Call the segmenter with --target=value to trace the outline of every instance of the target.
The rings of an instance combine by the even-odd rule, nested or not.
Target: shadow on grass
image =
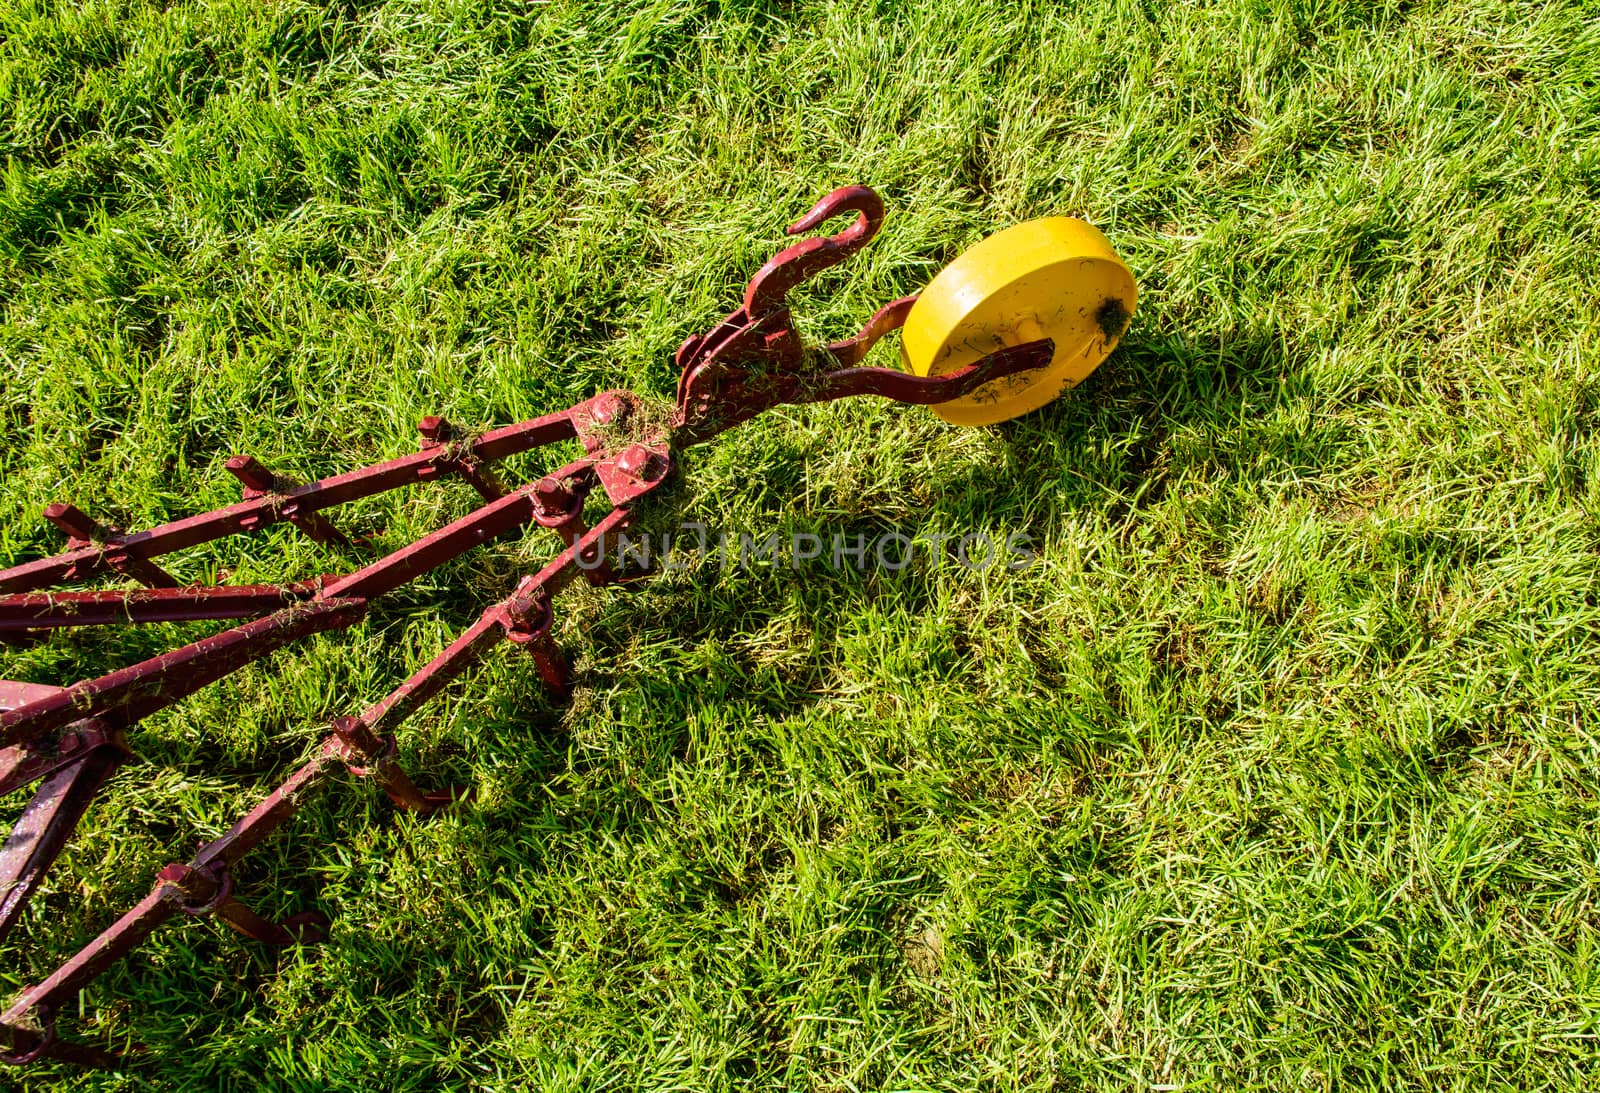
[[[1170,483],[1213,470],[1246,418],[1277,401],[1281,389],[1304,383],[1303,361],[1292,359],[1278,330],[1267,328],[1202,338],[1173,335],[1135,337],[1078,392],[999,428],[1001,458],[989,465],[967,466],[929,483],[940,520],[953,527],[982,527],[999,513],[1015,512],[1054,526],[1064,514],[1086,513],[1111,526],[1137,521],[1145,509],[1161,503]],[[812,641],[826,649],[834,621],[878,602],[915,615],[934,609],[936,582],[914,569],[892,577],[821,567],[792,572],[775,569],[763,579],[720,581],[716,572],[647,582],[626,592],[610,592],[584,619],[578,689],[610,701],[625,693],[630,727],[647,734],[654,763],[682,763],[690,752],[686,711],[733,701],[755,718],[797,717],[829,689],[827,657],[813,653],[775,669],[736,651],[704,660],[687,654],[706,646],[726,651],[733,632],[749,635],[801,619],[812,626]],[[536,706],[516,702],[500,712],[500,732],[514,734],[522,716],[530,733],[560,732],[559,719],[541,699]],[[692,467],[687,482],[637,525],[671,528],[694,501]],[[869,513],[825,530],[871,539],[904,529]],[[1285,459],[1313,458],[1323,442],[1315,430],[1279,433]],[[785,451],[773,477],[788,481],[803,478],[804,449]],[[551,754],[555,766],[521,768],[525,791],[564,767],[571,757]],[[674,651],[630,675],[624,666],[637,663],[638,643]],[[1256,476],[1263,481],[1272,471],[1265,464]]]

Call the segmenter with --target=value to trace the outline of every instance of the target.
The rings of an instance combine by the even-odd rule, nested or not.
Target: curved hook
[[[870,187],[854,185],[839,188],[824,197],[806,214],[786,229],[789,235],[799,234],[847,212],[857,212],[854,223],[836,235],[809,238],[782,251],[766,263],[750,281],[745,296],[744,306],[747,317],[753,319],[784,306],[788,292],[809,277],[842,261],[866,245],[881,227],[885,213],[882,198]]]

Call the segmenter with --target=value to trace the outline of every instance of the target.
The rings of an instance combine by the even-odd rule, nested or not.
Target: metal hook
[[[809,238],[782,251],[766,263],[750,281],[745,295],[744,311],[751,320],[786,306],[787,293],[806,279],[841,262],[871,241],[882,224],[886,212],[881,197],[869,187],[854,185],[839,188],[824,197],[806,214],[785,230],[791,236],[807,231],[844,213],[854,211],[857,215],[853,224],[835,235]]]

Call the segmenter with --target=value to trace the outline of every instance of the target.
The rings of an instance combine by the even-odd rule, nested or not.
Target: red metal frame
[[[307,484],[289,483],[246,455],[226,464],[245,488],[239,504],[126,534],[63,504],[49,505],[44,515],[70,537],[65,552],[0,571],[0,640],[32,642],[61,627],[208,619],[249,620],[144,661],[63,688],[0,681],[0,794],[41,783],[0,853],[0,938],[10,930],[102,784],[130,754],[125,738],[141,719],[308,634],[347,628],[363,617],[369,602],[487,541],[533,524],[556,531],[567,547],[396,689],[357,716],[338,717],[314,755],[223,836],[203,846],[190,861],[161,869],[151,893],[43,981],[27,988],[0,1015],[12,1049],[0,1057],[13,1064],[52,1059],[88,1065],[113,1065],[110,1053],[58,1037],[55,1016],[85,985],[176,915],[215,915],[256,941],[279,945],[319,939],[326,919],[313,912],[274,924],[235,897],[229,867],[289,818],[340,769],[375,781],[398,806],[428,814],[465,792],[425,793],[395,763],[395,730],[405,718],[504,639],[529,649],[549,690],[565,698],[571,687],[567,662],[551,637],[553,599],[579,574],[596,586],[619,579],[603,559],[606,540],[631,527],[633,504],[670,481],[680,452],[779,404],[817,402],[867,393],[924,405],[959,397],[990,381],[1049,363],[1054,346],[1046,339],[996,353],[957,372],[932,379],[857,365],[876,340],[903,324],[915,297],[896,300],[879,311],[856,338],[807,352],[786,303],[790,289],[866,246],[882,224],[884,207],[876,192],[859,185],[834,191],[788,230],[795,235],[851,211],[855,222],[837,235],[806,239],[775,256],[751,279],[742,306],[706,335],[688,338],[676,353],[681,375],[675,412],[666,424],[638,433],[639,401],[626,391],[607,391],[565,410],[452,443],[447,422],[424,418],[419,452]],[[467,515],[352,572],[283,585],[180,587],[154,558],[284,521],[326,545],[352,545],[324,513],[337,505],[398,488],[450,477],[468,482],[486,502]],[[583,457],[530,484],[507,489],[489,468],[499,460],[569,438],[581,441]],[[138,580],[145,589],[40,592],[47,587],[110,575]],[[614,508],[591,529],[583,526],[583,502],[598,486]]]

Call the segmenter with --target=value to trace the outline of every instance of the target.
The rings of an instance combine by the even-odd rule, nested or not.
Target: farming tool
[[[66,551],[0,571],[0,640],[25,644],[70,627],[198,620],[245,620],[169,652],[66,687],[0,681],[0,796],[39,783],[0,853],[0,939],[11,930],[97,793],[130,756],[137,723],[214,681],[309,635],[351,627],[371,602],[484,542],[532,524],[555,531],[565,551],[517,586],[389,695],[355,715],[335,718],[311,758],[227,831],[187,860],[161,869],[150,892],[74,956],[10,1001],[0,1018],[11,1044],[1,1057],[14,1065],[47,1059],[112,1066],[119,1056],[57,1035],[56,1017],[85,985],[175,917],[215,916],[250,938],[275,946],[321,940],[328,921],[316,911],[273,922],[251,909],[236,891],[230,869],[341,771],[374,781],[398,806],[425,814],[447,806],[464,794],[425,791],[397,764],[396,728],[503,639],[529,651],[547,688],[564,698],[571,688],[569,665],[552,638],[553,598],[576,578],[603,587],[623,577],[605,561],[605,543],[631,528],[637,505],[673,479],[682,452],[773,407],[869,394],[926,406],[957,424],[997,422],[1040,406],[1094,370],[1124,333],[1135,303],[1134,281],[1101,234],[1081,221],[1059,218],[1021,224],[979,243],[939,274],[923,294],[889,302],[851,339],[808,350],[793,323],[787,296],[798,284],[862,249],[883,223],[884,204],[871,188],[852,186],[833,191],[788,230],[795,235],[851,213],[854,221],[836,235],[809,237],[774,256],[749,282],[742,305],[713,329],[680,345],[676,409],[656,423],[633,393],[608,390],[565,410],[461,439],[437,416],[422,419],[418,452],[306,484],[291,482],[244,454],[225,464],[244,486],[240,503],[128,534],[65,504],[51,504],[43,515],[69,537]],[[358,550],[325,514],[337,505],[401,487],[454,477],[467,482],[484,504],[439,530],[344,574],[275,585],[181,585],[156,562],[166,554],[283,522],[337,550]],[[505,458],[571,438],[584,454],[533,482],[510,487],[491,468]],[[904,370],[860,366],[880,337],[901,327]],[[43,591],[96,578],[119,578],[140,588]],[[584,522],[584,503],[597,487],[613,507],[591,527]]]

